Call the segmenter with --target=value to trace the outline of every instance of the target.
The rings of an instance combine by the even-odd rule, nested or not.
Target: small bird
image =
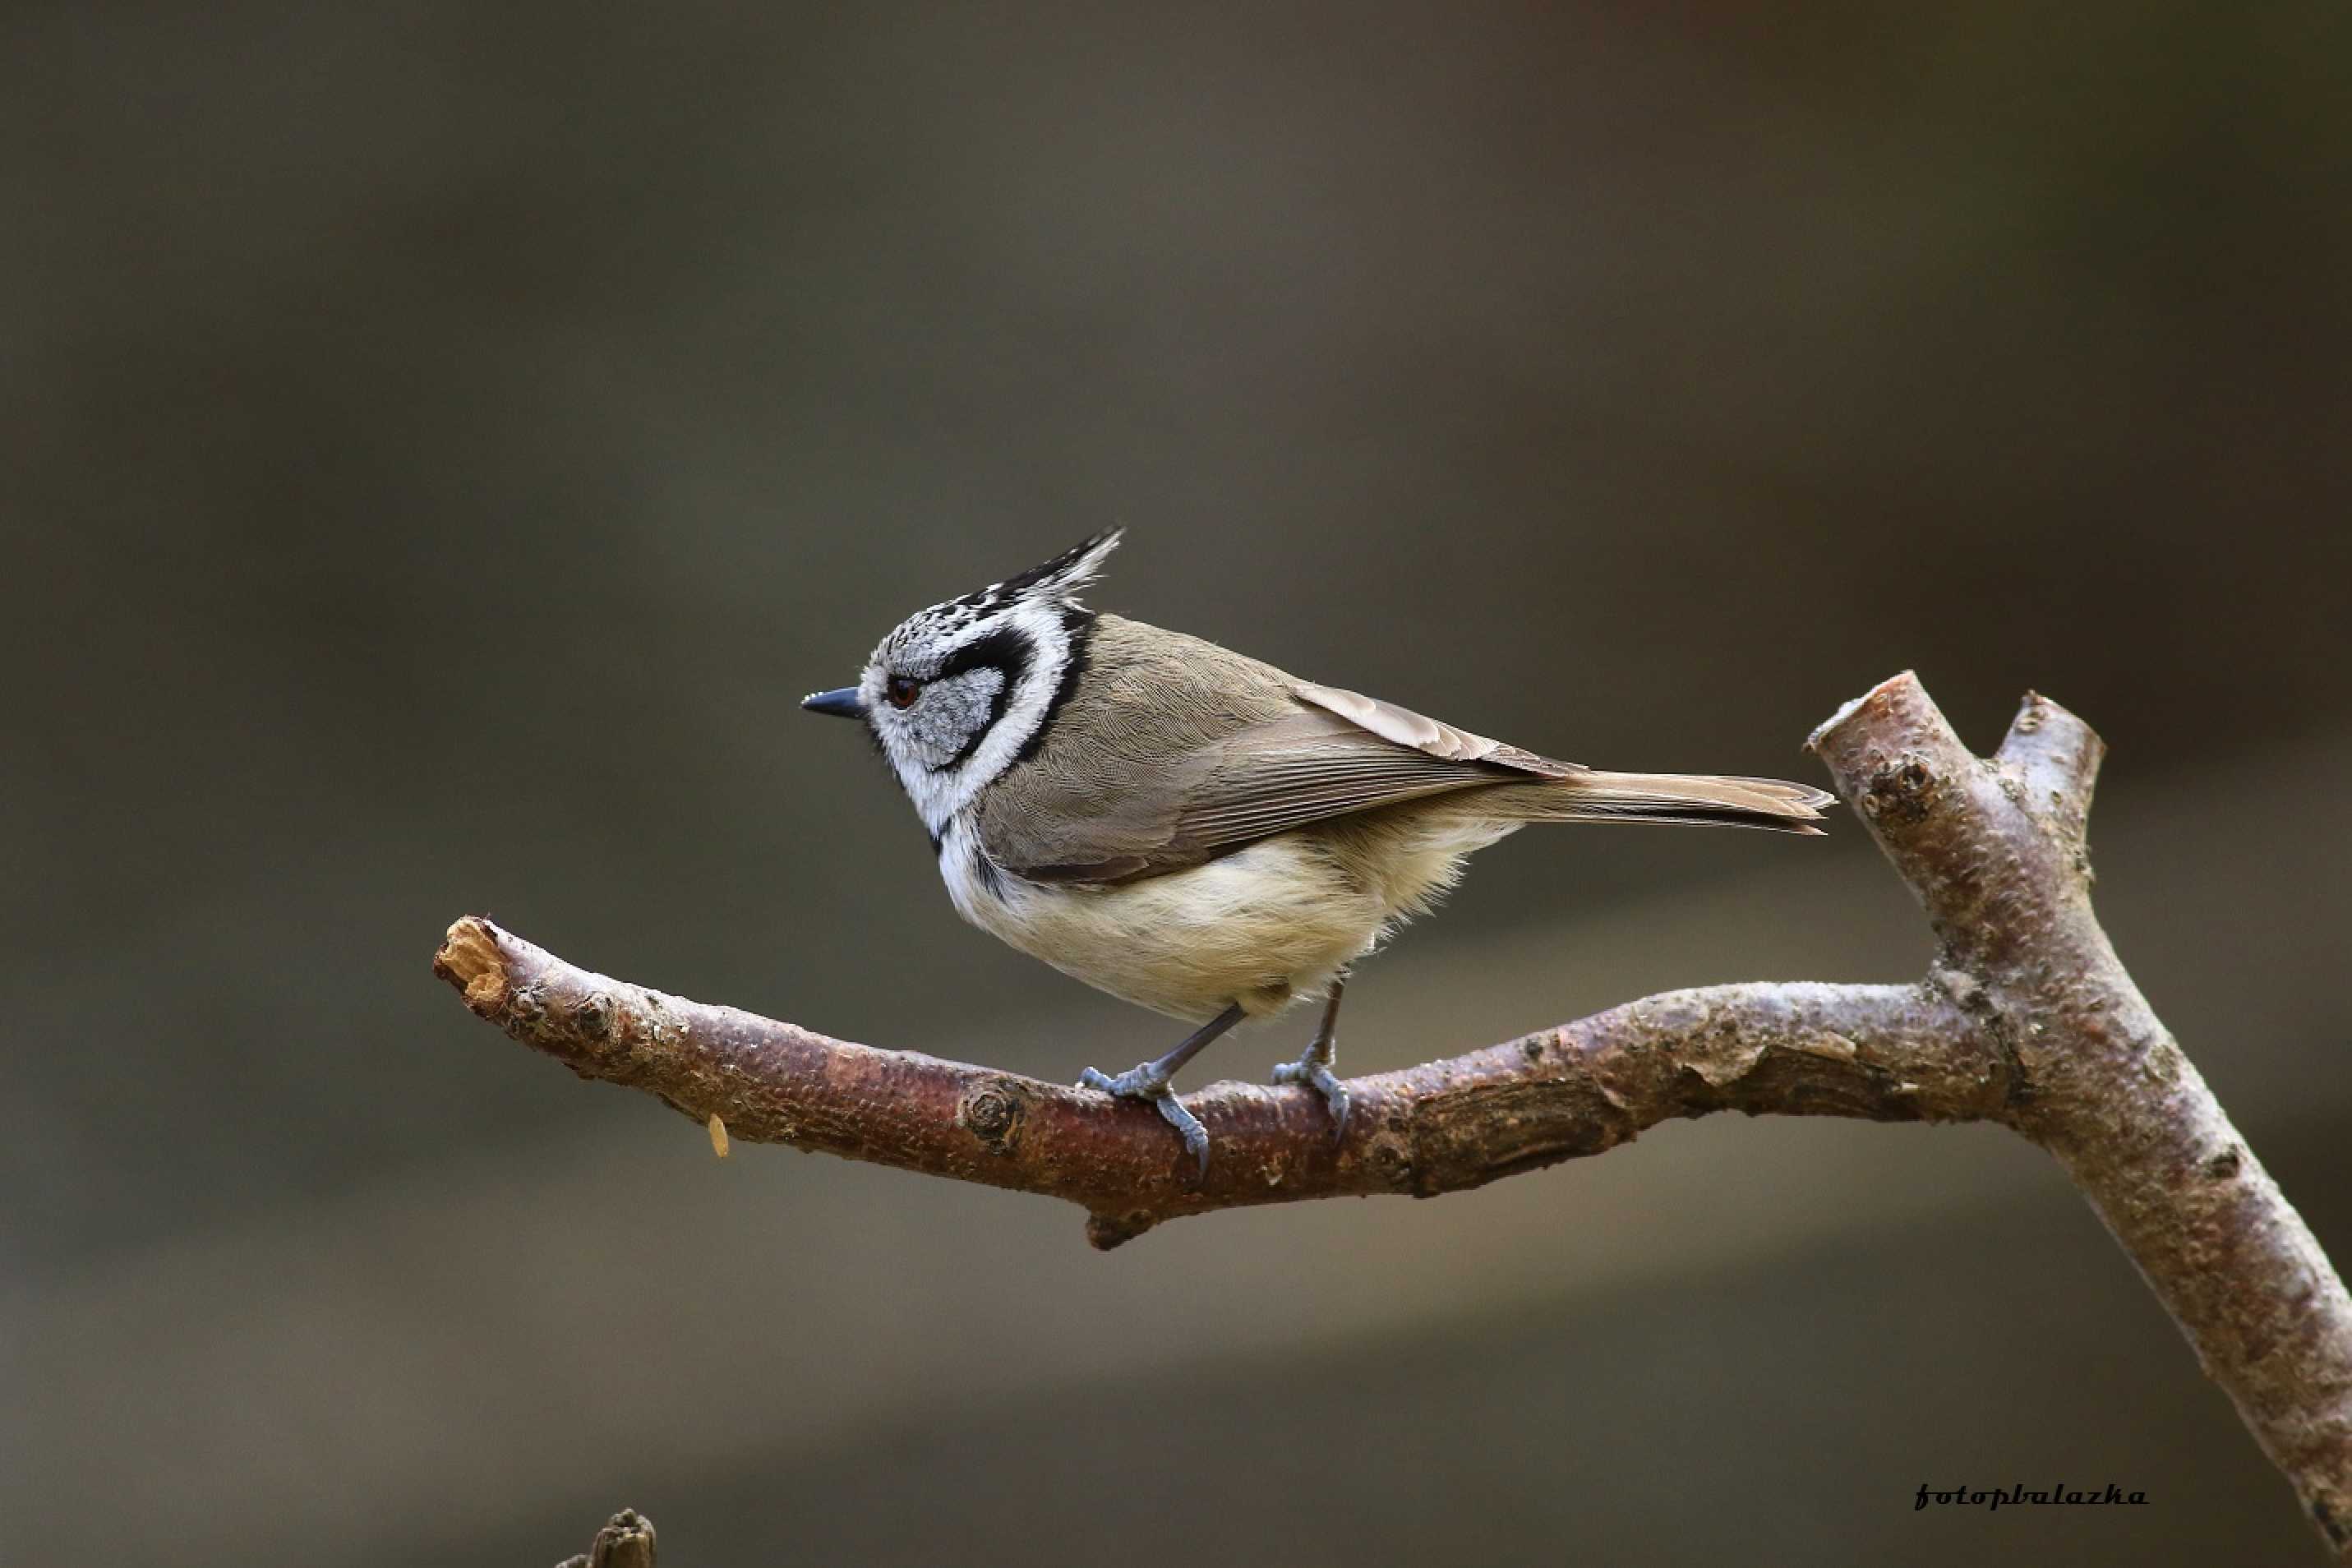
[[[908,616],[877,645],[856,686],[809,695],[804,709],[863,721],[925,823],[949,894],[961,917],[1024,952],[1115,996],[1200,1026],[1171,1050],[1114,1077],[1088,1067],[1080,1085],[1154,1102],[1206,1174],[1210,1139],[1171,1087],[1175,1072],[1235,1024],[1321,997],[1322,1021],[1304,1054],[1274,1068],[1274,1081],[1311,1084],[1344,1136],[1349,1094],[1334,1071],[1336,1023],[1348,970],[1400,922],[1429,910],[1459,878],[1467,856],[1535,821],[1686,823],[1810,834],[1830,795],[1798,784],[1752,778],[1609,773],[1538,755],[1346,689],[1316,684],[1200,638],[1086,608],[1077,597],[1122,536],[1113,528],[1024,573]]]

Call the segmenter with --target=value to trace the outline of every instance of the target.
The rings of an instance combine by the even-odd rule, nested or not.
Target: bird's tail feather
[[[1623,773],[1586,771],[1539,783],[1502,784],[1475,793],[1477,809],[1495,817],[1526,821],[1602,821],[1738,826],[1817,837],[1823,831],[1814,824],[1835,797],[1822,790],[1781,781],[1732,776]]]

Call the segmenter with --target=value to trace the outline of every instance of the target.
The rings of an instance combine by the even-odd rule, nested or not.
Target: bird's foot
[[[1160,1061],[1142,1063],[1113,1078],[1089,1066],[1081,1072],[1078,1084],[1116,1097],[1147,1100],[1154,1104],[1161,1116],[1178,1131],[1188,1152],[1193,1156],[1200,1177],[1206,1178],[1211,1143],[1204,1125],[1183,1105],[1171,1088],[1170,1073]]]
[[[1273,1081],[1277,1084],[1306,1083],[1311,1085],[1326,1101],[1334,1123],[1334,1143],[1343,1140],[1350,1111],[1350,1094],[1334,1071],[1333,1042],[1319,1037],[1297,1061],[1277,1064],[1273,1070]]]

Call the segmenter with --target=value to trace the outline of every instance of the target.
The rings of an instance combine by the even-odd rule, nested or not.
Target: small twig
[[[656,1568],[656,1534],[651,1521],[633,1509],[625,1509],[612,1517],[599,1531],[588,1552],[576,1554],[557,1564],[557,1568]]]
[[[2056,705],[2030,695],[1996,759],[1969,755],[1913,677],[1905,674],[1846,706],[1811,742],[1845,798],[1921,900],[1942,948],[1926,980],[1912,986],[1751,984],[1664,994],[1467,1056],[1349,1081],[1351,1122],[1335,1146],[1321,1100],[1305,1089],[1219,1082],[1186,1099],[1211,1131],[1215,1159],[1202,1179],[1150,1107],[991,1069],[831,1039],[788,1024],[667,995],[583,971],[478,917],[452,925],[434,965],[476,1013],[586,1077],[633,1086],[729,1134],[1054,1196],[1083,1205],[1093,1245],[1112,1247],[1170,1218],[1246,1205],[1389,1192],[1430,1197],[1615,1147],[1663,1121],[1718,1111],[2002,1122],[2051,1150],[2132,1256],[2341,1561],[2352,1562],[2352,1303],[2328,1261],[2125,973],[2091,911],[2085,827],[2102,744],[2085,724]]]

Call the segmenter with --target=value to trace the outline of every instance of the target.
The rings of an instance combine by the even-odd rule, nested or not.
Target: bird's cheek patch
[[[1006,683],[1003,670],[983,667],[928,685],[907,716],[910,743],[925,763],[935,768],[945,767],[969,753],[999,715],[999,700]]]

